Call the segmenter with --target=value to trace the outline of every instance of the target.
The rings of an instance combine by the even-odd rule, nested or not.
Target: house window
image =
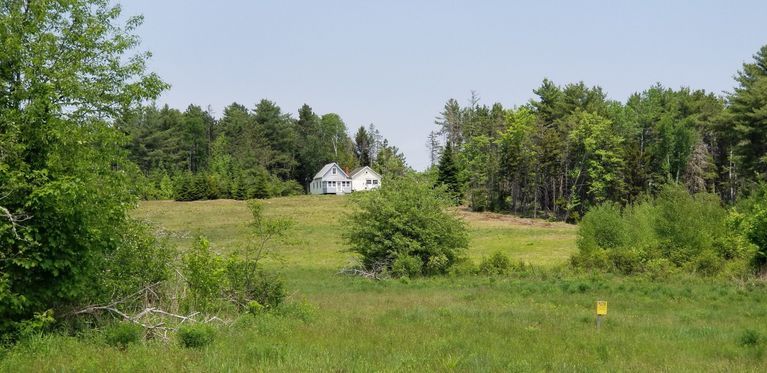
[[[373,184],[372,183],[372,180],[368,179],[367,181],[366,179],[366,184],[369,185]]]
[[[373,180],[373,185],[378,185],[378,180]]]
[[[336,168],[332,168],[332,174],[335,175],[336,173]]]

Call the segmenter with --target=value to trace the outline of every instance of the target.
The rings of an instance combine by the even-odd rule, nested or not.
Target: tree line
[[[724,202],[733,203],[767,178],[767,46],[766,45],[736,75],[736,88],[724,97],[705,91],[687,88],[671,89],[658,84],[630,96],[626,102],[610,100],[600,86],[589,87],[582,82],[560,86],[547,79],[534,91],[535,97],[523,106],[507,108],[498,103],[491,106],[481,105],[475,94],[466,106],[453,99],[448,100],[436,121],[437,129],[429,134],[427,145],[439,181],[475,210],[505,211],[537,217],[577,220],[590,208],[604,202],[631,204],[646,195],[655,195],[668,183],[683,184],[691,193],[704,192],[717,194]]]
[[[184,112],[168,107],[144,106],[121,118],[117,126],[127,137],[128,156],[141,170],[135,183],[139,195],[145,199],[163,199],[192,200],[226,198],[240,199],[263,198],[304,193],[315,174],[325,163],[338,162],[346,171],[361,166],[370,166],[384,175],[400,175],[409,170],[404,155],[384,138],[373,124],[359,127],[353,138],[349,136],[346,124],[337,113],[319,115],[307,104],[298,109],[298,118],[293,118],[272,101],[262,99],[251,109],[237,103],[227,106],[220,118],[215,118],[211,111],[196,105],[189,105]]]

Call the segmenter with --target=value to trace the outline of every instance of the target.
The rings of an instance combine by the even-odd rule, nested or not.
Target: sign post
[[[607,315],[607,301],[597,301],[596,304],[596,314],[597,312],[596,321],[596,327],[598,331],[600,329],[603,318]]]

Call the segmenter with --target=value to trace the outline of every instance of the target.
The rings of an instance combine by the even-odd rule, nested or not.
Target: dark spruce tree
[[[443,150],[438,167],[438,172],[437,185],[444,185],[449,193],[454,197],[456,201],[460,201],[461,193],[461,185],[459,179],[459,169],[454,158],[453,149],[450,143],[448,143]]]

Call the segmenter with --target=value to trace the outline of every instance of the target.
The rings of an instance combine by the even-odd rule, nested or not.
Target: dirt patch
[[[569,226],[569,224],[558,222],[551,222],[541,219],[523,218],[511,215],[489,212],[474,212],[470,210],[470,208],[461,206],[455,209],[456,213],[463,219],[468,222],[493,222],[517,226],[540,227],[562,227]]]

